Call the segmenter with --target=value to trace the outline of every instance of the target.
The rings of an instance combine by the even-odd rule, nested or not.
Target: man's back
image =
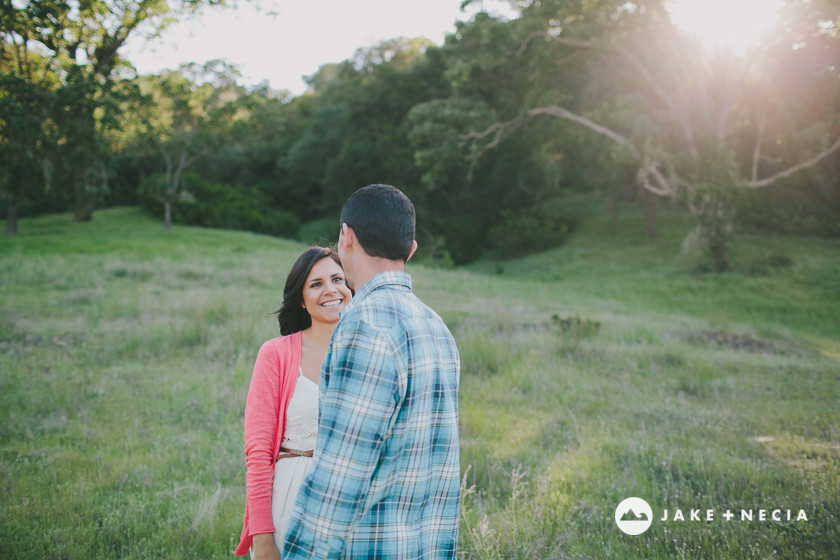
[[[409,274],[389,270],[367,281],[343,314],[322,369],[321,421],[316,457],[309,476],[301,489],[289,533],[284,557],[321,557],[454,558],[457,541],[459,482],[457,400],[459,365],[456,343],[439,316],[412,294]]]

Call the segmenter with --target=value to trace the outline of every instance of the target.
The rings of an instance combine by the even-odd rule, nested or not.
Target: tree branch
[[[474,169],[481,157],[488,151],[498,146],[504,138],[508,136],[522,121],[519,116],[502,123],[495,123],[483,131],[479,132],[472,132],[461,136],[461,145],[471,141],[479,141],[493,134],[493,139],[486,145],[474,151],[466,157],[469,162],[467,177],[468,182],[472,180]]]
[[[726,134],[725,133],[726,123],[729,118],[729,114],[731,110],[731,103],[724,103],[724,106],[719,117],[717,127],[717,136],[718,142],[723,143],[725,139]]]
[[[210,149],[204,148],[185,161],[184,168],[188,167],[198,160],[202,158],[210,153]]]
[[[544,32],[536,32],[528,35],[519,50],[521,54],[533,38],[540,35],[546,36],[552,40],[563,45],[579,49],[601,50],[615,54],[625,59],[637,70],[657,97],[665,104],[681,128],[691,154],[695,158],[699,157],[699,152],[697,148],[693,129],[689,120],[679,109],[670,95],[657,83],[649,69],[641,60],[626,49],[613,45],[604,45],[587,41],[576,40],[550,35]]]
[[[758,124],[757,122],[758,129],[753,152],[753,157],[751,175],[751,181],[756,181],[758,178],[758,169],[760,158],[761,143],[762,143],[764,131],[766,123],[766,118],[763,113],[758,119]]]
[[[583,117],[558,106],[546,106],[532,109],[528,113],[529,117],[533,117],[542,114],[547,114],[556,117],[571,120],[609,138],[619,144],[626,146],[635,159],[641,160],[641,153],[630,141],[614,131]]]
[[[662,173],[655,162],[648,165],[648,170],[653,176],[659,184],[661,188],[657,188],[651,184],[646,179],[643,183],[644,188],[655,194],[662,196],[667,196],[674,193],[673,189],[666,177]]]
[[[583,54],[583,50],[575,51],[561,59],[552,63],[556,66],[561,66],[577,58]]]
[[[185,148],[182,152],[180,157],[179,162],[174,174],[174,178],[171,186],[171,190],[170,195],[175,193],[178,188],[181,174],[186,167],[187,163],[188,150]]]
[[[96,73],[107,77],[111,72],[118,51],[125,43],[132,32],[150,16],[148,10],[151,3],[150,0],[142,0],[134,11],[126,13],[119,25],[113,32],[104,36],[95,50],[95,55],[96,61],[94,65]]]
[[[744,81],[748,72],[752,65],[753,59],[751,56],[743,65],[740,75],[736,83],[735,87],[731,88],[731,95],[724,100],[722,109],[717,124],[717,138],[722,144],[726,136],[726,124],[729,119],[732,106],[739,95]]]
[[[486,148],[490,148],[496,147],[503,137],[506,130],[513,125],[517,123],[519,116],[508,121],[501,123],[495,123],[483,131],[479,132],[472,132],[462,136],[462,140],[480,140],[494,133],[496,134],[492,142]]]
[[[573,113],[562,107],[556,106],[547,106],[531,109],[528,113],[529,117],[545,114],[559,118],[563,118],[577,123],[609,138],[618,144],[626,147],[635,160],[639,161],[641,165],[639,178],[645,189],[659,195],[669,195],[673,193],[673,189],[669,181],[660,170],[657,162],[648,160],[632,142],[620,134],[608,128],[598,124],[580,115]],[[652,185],[648,178],[649,173],[659,186]]]
[[[171,176],[172,168],[172,163],[171,158],[161,143],[158,147],[164,159],[165,163],[165,174],[167,185],[167,189],[169,184]]]
[[[803,169],[811,167],[832,153],[840,149],[840,137],[832,145],[815,156],[805,161],[799,163],[764,179],[758,180],[751,180],[745,185],[750,188],[758,188],[770,185]]]

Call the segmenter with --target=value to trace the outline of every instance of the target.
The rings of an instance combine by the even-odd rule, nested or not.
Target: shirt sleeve
[[[319,431],[314,462],[300,490],[287,532],[283,555],[284,559],[299,558],[337,558],[343,550],[345,539],[368,506],[371,481],[383,451],[383,445],[393,424],[402,395],[400,378],[406,370],[388,333],[379,332],[363,322],[347,325],[339,324],[329,353],[322,367],[323,388],[320,406]]]
[[[249,514],[249,535],[261,533],[274,532],[271,510],[273,479],[273,450],[277,435],[280,400],[280,367],[274,345],[269,341],[261,347],[256,360],[250,384],[246,403],[244,425],[246,468],[246,504]]]

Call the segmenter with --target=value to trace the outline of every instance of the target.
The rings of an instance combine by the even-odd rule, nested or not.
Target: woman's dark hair
[[[415,208],[406,195],[392,185],[374,184],[359,189],[347,200],[341,214],[340,223],[345,223],[352,228],[356,237],[364,250],[369,256],[395,260],[407,261],[411,253],[415,234]]]
[[[283,295],[283,301],[279,309],[272,313],[277,314],[281,332],[284,336],[307,329],[311,326],[311,318],[308,312],[303,307],[303,288],[312,268],[316,263],[325,258],[331,258],[341,267],[341,263],[338,254],[330,248],[312,247],[301,254],[293,265],[287,277]]]

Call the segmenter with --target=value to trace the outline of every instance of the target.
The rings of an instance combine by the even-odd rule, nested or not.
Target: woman
[[[282,336],[268,341],[260,349],[255,363],[245,408],[246,504],[241,541],[234,554],[246,555],[251,548],[254,560],[279,559],[285,533],[298,490],[308,470],[317,434],[318,418],[318,385],[321,364],[326,354],[333,331],[339,319],[339,313],[352,299],[337,253],[327,248],[313,247],[304,252],[296,261],[287,278],[281,306],[277,313]]]

